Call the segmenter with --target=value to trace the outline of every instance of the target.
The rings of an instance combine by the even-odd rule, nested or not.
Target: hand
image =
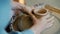
[[[48,13],[47,15],[40,17],[42,18],[37,19],[32,13],[30,15],[33,20],[34,25],[30,28],[34,33],[35,34],[39,34],[44,30],[52,26],[54,21],[53,19],[54,19],[53,15],[51,18]]]

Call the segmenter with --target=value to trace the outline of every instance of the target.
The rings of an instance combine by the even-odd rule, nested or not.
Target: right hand
[[[53,19],[55,18],[53,16],[51,17],[50,18],[48,13],[47,15],[40,17],[42,18],[37,19],[32,13],[30,15],[33,21],[34,25],[30,28],[34,33],[35,34],[41,34],[39,33],[46,29],[52,26],[54,21]]]

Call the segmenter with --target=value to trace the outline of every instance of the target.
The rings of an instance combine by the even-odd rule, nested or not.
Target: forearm
[[[34,25],[34,26],[30,28],[34,33],[35,34],[40,34],[42,30],[40,27],[40,25]]]

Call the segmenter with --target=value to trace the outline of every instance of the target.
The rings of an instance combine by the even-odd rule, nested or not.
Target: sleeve
[[[30,30],[26,30],[22,32],[14,31],[13,31],[8,34],[35,34],[31,31],[33,30],[28,29]]]

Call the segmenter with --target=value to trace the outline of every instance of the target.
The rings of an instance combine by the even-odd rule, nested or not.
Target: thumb
[[[36,21],[37,19],[35,15],[33,14],[31,13],[33,12],[29,13],[29,14],[33,21]],[[33,11],[33,10],[32,9],[32,11]]]

